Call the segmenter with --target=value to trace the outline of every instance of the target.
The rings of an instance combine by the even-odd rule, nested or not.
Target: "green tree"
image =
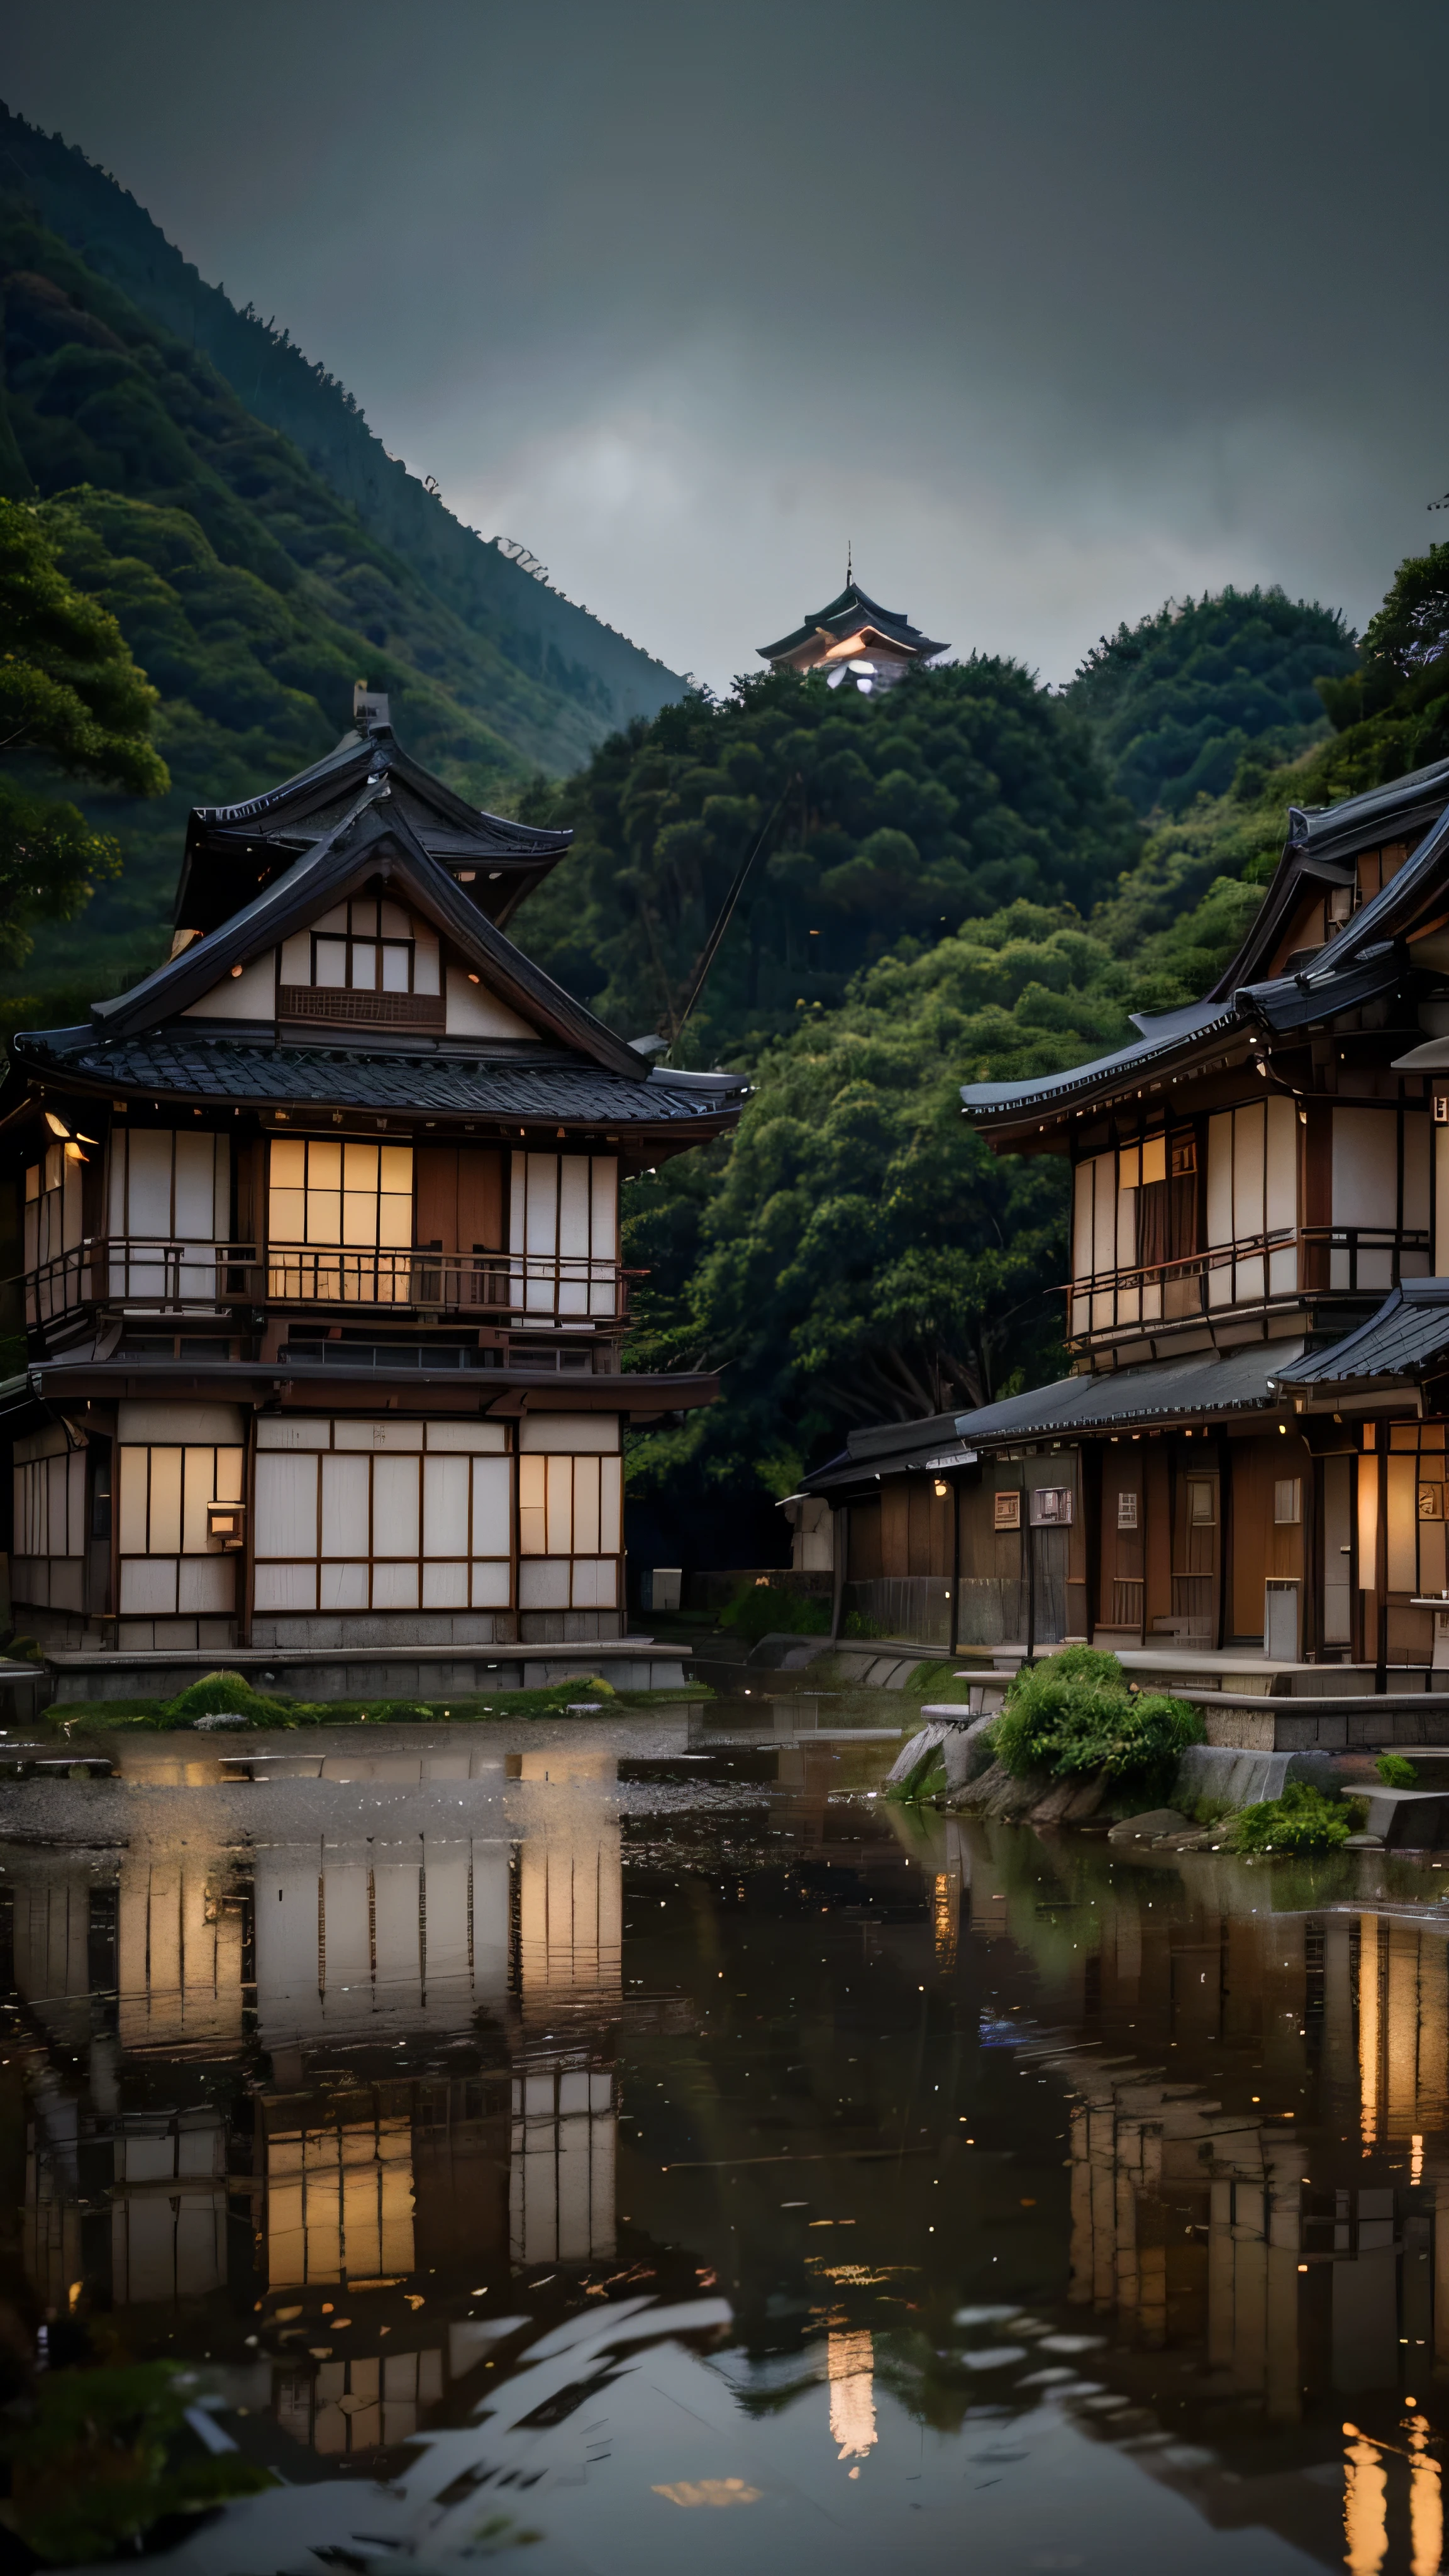
[[[23,775],[0,778],[0,961],[17,964],[34,945],[30,924],[39,918],[70,919],[89,900],[96,877],[116,872],[114,844],[92,830],[74,805],[53,800],[41,792],[36,774],[48,768],[143,796],[162,794],[170,782],[165,763],[147,736],[157,695],[133,660],[114,616],[66,579],[34,507],[0,498],[0,630],[6,642],[0,662],[0,748]]]
[[[1352,673],[1357,659],[1356,641],[1339,613],[1289,598],[1276,586],[1169,603],[1091,649],[1065,693],[1067,703],[1090,724],[1117,788],[1143,816],[1157,808],[1180,815],[1201,795],[1218,796],[1230,788],[1240,761],[1255,745],[1267,744],[1281,761],[1323,727],[1317,680]]]
[[[963,920],[990,915],[1015,896],[1088,908],[1137,857],[1141,837],[1126,806],[1109,791],[1085,728],[1015,663],[977,656],[963,665],[915,673],[890,692],[869,699],[787,674],[745,679],[722,705],[701,692],[607,743],[580,777],[536,799],[529,819],[571,823],[576,847],[521,914],[517,936],[530,953],[624,1033],[674,1033],[699,955],[741,863],[758,852],[681,1060],[714,1061],[789,1031],[800,1013],[840,1004],[854,975],[888,953],[918,953],[951,936]]]

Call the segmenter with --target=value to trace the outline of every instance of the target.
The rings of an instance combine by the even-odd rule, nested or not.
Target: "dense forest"
[[[205,356],[135,304],[13,194],[0,191],[0,496],[34,500],[66,571],[112,614],[161,695],[154,736],[172,777],[169,793],[141,807],[91,781],[78,799],[92,827],[116,841],[122,865],[83,916],[47,939],[45,979],[0,978],[4,1022],[64,1018],[144,972],[165,952],[185,814],[191,803],[251,795],[329,748],[348,719],[355,679],[388,691],[412,748],[461,791],[489,805],[513,801],[532,777],[576,766],[612,729],[608,688],[520,649],[512,630],[465,616],[438,585],[374,534],[287,437],[255,418]],[[656,678],[655,705],[684,685],[635,655]]]
[[[695,1562],[769,1558],[784,1541],[772,1503],[855,1422],[967,1405],[1059,1369],[1065,1186],[1057,1165],[993,1160],[961,1120],[961,1080],[1065,1066],[1132,1036],[1131,1012],[1194,999],[1233,952],[1278,858],[1287,804],[1320,805],[1449,753],[1449,546],[1401,566],[1361,645],[1335,613],[1267,588],[1169,604],[1096,644],[1063,691],[992,655],[922,672],[871,698],[782,675],[745,678],[721,702],[695,689],[614,731],[382,539],[315,457],[252,412],[210,358],[125,292],[119,252],[107,270],[17,196],[0,199],[5,371],[0,386],[0,560],[15,705],[0,796],[0,1020],[12,1028],[78,1015],[163,955],[187,806],[251,794],[327,748],[346,721],[355,677],[389,689],[408,746],[468,795],[574,828],[574,848],[516,920],[521,944],[627,1037],[654,1034],[676,1064],[741,1064],[755,1085],[736,1140],[668,1163],[630,1189],[625,1256],[643,1270],[633,1364],[720,1369],[720,1405],[632,1446],[634,1505]],[[708,938],[728,910],[728,926],[698,1003],[687,1009]],[[323,425],[351,399],[324,388]]]

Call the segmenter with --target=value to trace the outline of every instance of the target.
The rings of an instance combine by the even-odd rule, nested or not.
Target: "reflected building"
[[[264,1845],[250,1864],[203,1842],[103,1857],[10,1852],[1,1881],[13,1993],[28,2032],[23,2257],[39,2303],[52,2315],[99,2304],[125,2313],[141,2349],[177,2305],[211,2304],[204,2341],[219,2353],[255,2328],[275,2350],[278,2421],[323,2454],[353,2454],[405,2439],[483,2352],[457,2329],[458,2304],[515,2270],[587,2265],[614,2256],[617,2085],[610,2051],[621,2008],[622,1866],[618,1818],[599,1807],[599,1757],[585,1757],[591,1796],[571,1800],[561,1763],[518,1762],[520,1784],[563,1793],[517,1834]]]

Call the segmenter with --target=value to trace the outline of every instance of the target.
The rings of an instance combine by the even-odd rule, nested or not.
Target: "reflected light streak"
[[[1387,2476],[1379,2450],[1350,2423],[1343,2428],[1346,2439],[1344,2506],[1345,2564],[1354,2576],[1379,2576],[1387,2553]]]
[[[1378,2138],[1380,2029],[1379,1954],[1379,1925],[1376,1918],[1365,1917],[1362,1924],[1359,1969],[1359,2045],[1361,2092],[1361,2133],[1364,2146],[1372,2146]]]
[[[1444,2534],[1441,2472],[1438,2462],[1429,2457],[1427,2447],[1430,2428],[1427,2417],[1418,2414],[1409,2420],[1410,2474],[1411,2576],[1438,2576],[1442,2558]]]
[[[869,2330],[853,2332],[831,2332],[827,2341],[830,2394],[830,2434],[839,2447],[838,2459],[863,2459],[878,2440],[873,2392],[873,2340]]]

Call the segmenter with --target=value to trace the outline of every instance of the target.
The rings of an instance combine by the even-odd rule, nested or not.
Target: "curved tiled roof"
[[[557,1058],[540,1063],[452,1054],[281,1046],[165,1031],[110,1040],[85,1027],[19,1034],[13,1042],[18,1061],[50,1065],[70,1076],[131,1092],[233,1102],[238,1105],[311,1104],[421,1113],[431,1111],[492,1118],[645,1127],[712,1120],[736,1112],[748,1087],[743,1076],[682,1076],[654,1070],[641,1080],[613,1074],[605,1067]]]

